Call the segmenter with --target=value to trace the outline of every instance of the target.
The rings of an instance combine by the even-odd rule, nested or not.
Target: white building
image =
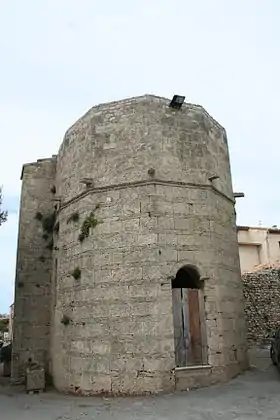
[[[257,266],[261,264],[273,264],[280,261],[280,229],[276,228],[253,227],[245,226],[237,226],[238,236],[238,240],[241,271],[243,273],[252,271]]]

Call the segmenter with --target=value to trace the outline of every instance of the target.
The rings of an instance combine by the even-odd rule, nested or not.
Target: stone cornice
[[[230,202],[234,205],[235,204],[235,200],[217,189],[213,185],[209,184],[199,184],[166,180],[155,179],[149,180],[138,181],[116,184],[97,187],[91,187],[69,200],[64,202],[61,202],[60,209],[64,209],[71,204],[91,194],[99,193],[103,192],[129,188],[133,188],[146,186],[151,185],[159,185],[180,187],[187,188],[198,188],[212,191],[216,194]]]

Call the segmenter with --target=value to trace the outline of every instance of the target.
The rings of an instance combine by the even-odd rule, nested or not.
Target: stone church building
[[[172,101],[151,94],[93,107],[67,131],[58,154],[23,166],[15,295],[14,335],[12,362],[12,381],[23,381],[27,364],[34,361],[44,366],[47,376],[58,390],[86,394],[140,394],[182,390],[229,379],[247,367],[246,332],[236,230],[235,209],[226,132],[201,106],[184,103],[184,97],[175,96]]]

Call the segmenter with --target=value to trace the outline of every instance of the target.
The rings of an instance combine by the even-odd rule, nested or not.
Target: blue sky
[[[187,101],[202,104],[227,130],[230,148],[234,190],[245,192],[247,198],[239,200],[237,205],[238,223],[271,225],[279,223],[280,196],[278,192],[279,158],[278,121],[280,90],[279,76],[280,72],[280,2],[276,0],[195,0],[144,0],[138,1],[114,0],[0,0],[0,109],[1,147],[0,184],[4,186],[4,203],[10,213],[8,222],[0,228],[0,312],[6,311],[12,301],[16,254],[21,164],[56,153],[66,129],[88,109],[98,103],[148,93],[169,97],[176,93],[186,95]]]

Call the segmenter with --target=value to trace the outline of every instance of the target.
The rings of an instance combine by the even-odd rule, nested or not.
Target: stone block
[[[35,369],[27,369],[26,372],[26,388],[27,392],[32,391],[43,391],[45,388],[45,370],[42,368],[39,368]]]
[[[212,374],[212,366],[204,366],[200,367],[194,366],[195,367],[177,368],[175,370],[175,389],[178,391],[184,391],[201,387],[210,385],[210,384],[215,382],[215,379]]]

